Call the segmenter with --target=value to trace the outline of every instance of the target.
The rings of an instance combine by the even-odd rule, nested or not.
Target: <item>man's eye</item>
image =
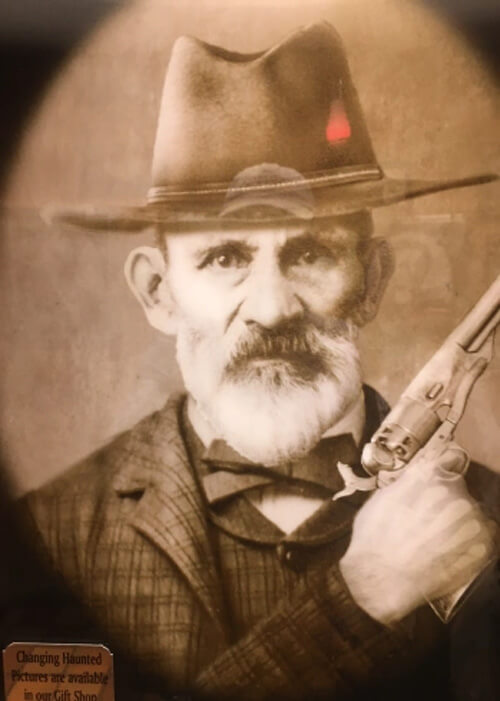
[[[283,258],[283,263],[288,266],[297,266],[306,267],[311,266],[325,262],[331,262],[334,258],[334,252],[327,247],[320,244],[316,245],[313,244],[309,245],[304,245],[288,251]]]
[[[315,263],[319,256],[317,251],[310,249],[306,249],[298,258],[297,263],[300,264],[310,265]]]
[[[243,251],[232,248],[225,247],[210,252],[204,259],[199,267],[201,268],[210,267],[217,269],[232,269],[245,267],[250,261],[250,256]]]
[[[233,266],[238,263],[238,258],[234,254],[230,253],[218,254],[211,262],[213,266],[215,264],[222,268],[228,268]]]

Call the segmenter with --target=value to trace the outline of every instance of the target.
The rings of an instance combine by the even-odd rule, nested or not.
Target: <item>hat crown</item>
[[[93,229],[135,231],[151,225],[191,230],[212,226],[231,226],[232,217],[251,226],[309,218],[338,216],[448,189],[486,183],[499,178],[490,173],[450,180],[402,180],[387,178],[376,160],[340,37],[331,25],[323,21],[298,30],[276,46],[258,53],[240,54],[185,36],[175,42],[165,80],[154,149],[152,183],[144,207],[119,207],[110,210],[53,208],[45,212],[48,219]]]
[[[228,183],[243,169],[264,162],[277,163],[305,174],[369,165],[378,168],[340,37],[332,26],[324,21],[299,30],[271,49],[253,54],[238,54],[187,36],[181,37],[174,44],[165,80],[153,157],[152,187],[174,191],[197,190],[213,183]]]

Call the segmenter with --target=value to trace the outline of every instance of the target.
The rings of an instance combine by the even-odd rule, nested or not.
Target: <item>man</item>
[[[377,164],[340,40],[329,24],[305,28],[261,55],[241,56],[184,36],[175,43],[166,77],[153,160],[153,183],[146,206],[116,210],[57,212],[58,220],[99,229],[155,229],[157,245],[133,250],[126,263],[126,278],[152,326],[177,338],[177,359],[188,391],[52,483],[26,498],[25,503],[50,561],[93,614],[111,641],[156,676],[156,689],[241,698],[351,696],[403,675],[440,637],[439,622],[425,602],[454,595],[480,575],[494,555],[492,523],[466,489],[462,475],[467,458],[455,444],[424,464],[417,458],[402,477],[367,500],[367,493],[332,499],[343,487],[337,464],[359,465],[359,452],[389,408],[372,388],[363,386],[356,340],[359,328],[374,318],[393,265],[388,245],[373,236],[370,209],[434,191],[485,182],[488,176],[446,182],[396,181],[386,178]]]

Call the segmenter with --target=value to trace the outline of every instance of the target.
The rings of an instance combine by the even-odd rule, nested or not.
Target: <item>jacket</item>
[[[23,505],[32,520],[32,527],[49,561],[98,622],[110,642],[138,664],[157,689],[166,694],[186,690],[197,697],[254,699],[275,698],[312,698],[325,693],[336,699],[361,696],[365,690],[376,699],[375,689],[385,689],[389,680],[403,679],[422,663],[441,638],[441,633],[420,636],[414,620],[392,628],[384,627],[365,614],[353,601],[335,562],[328,571],[319,573],[313,584],[298,590],[236,642],[229,641],[222,586],[209,537],[204,499],[188,461],[180,420],[183,397],[177,397],[137,425],[45,487],[25,497]]]

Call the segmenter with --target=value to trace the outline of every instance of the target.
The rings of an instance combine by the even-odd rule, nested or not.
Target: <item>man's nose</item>
[[[280,270],[279,265],[267,265],[265,269],[255,273],[248,287],[245,299],[240,309],[240,318],[248,324],[254,323],[267,328],[271,328],[286,320],[302,315],[304,311],[304,306],[301,300],[295,293],[293,287]]]

